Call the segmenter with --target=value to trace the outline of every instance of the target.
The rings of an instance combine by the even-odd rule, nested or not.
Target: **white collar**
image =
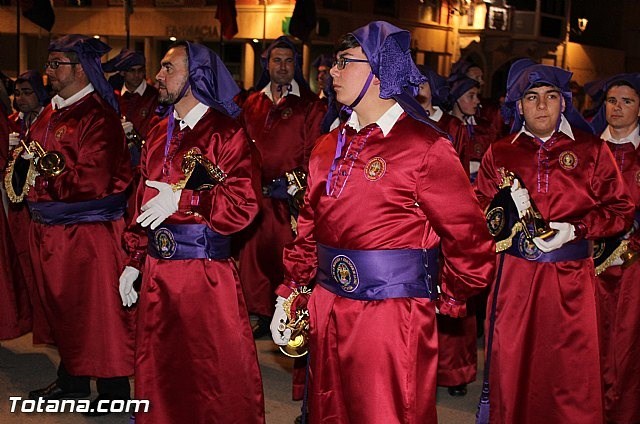
[[[571,126],[562,113],[561,118],[560,126],[558,131],[563,133],[573,140],[575,140],[575,138],[572,131]],[[537,138],[531,132],[526,129],[524,122],[523,122],[522,126],[519,132],[515,136],[512,140],[512,143],[523,133],[533,138]],[[552,137],[550,135],[549,137],[539,138],[544,142],[545,142]]]
[[[632,143],[635,149],[638,149],[640,142],[640,126],[636,126],[636,128],[628,135],[619,140],[615,139],[611,136],[610,126],[609,125],[601,135],[601,139],[608,141],[614,144],[619,144]]]
[[[396,102],[381,116],[378,119],[375,123],[379,126],[384,136],[386,137],[404,111],[404,110],[400,104]],[[346,124],[358,132],[362,127],[359,122],[357,114],[354,110]]]
[[[432,106],[435,112],[434,113],[429,115],[429,118],[436,122],[439,122],[442,117],[444,113],[438,106]]]
[[[187,126],[192,130],[195,126],[208,110],[210,108],[199,101],[186,115],[184,118],[180,118],[174,109],[173,115],[175,119],[179,120],[180,130],[182,130]]]
[[[31,123],[31,124],[36,121],[36,120],[40,115],[44,108],[44,107],[41,106],[37,111],[33,113],[34,118],[33,119]],[[18,114],[18,118],[23,121],[24,121],[25,117],[25,115],[23,112],[19,112]]]
[[[55,95],[51,100],[52,107],[54,110],[59,109],[70,106],[78,101],[88,94],[94,91],[94,86],[90,83],[75,94],[68,98],[64,99],[58,95]]]
[[[122,90],[121,91],[121,95],[123,95],[127,92],[131,92],[133,94],[138,94],[141,96],[143,95],[146,89],[147,85],[146,80],[143,79],[141,84],[132,92],[131,91],[127,89],[126,84],[123,84]]]
[[[286,93],[281,97],[285,97],[288,95],[295,95],[299,97],[300,97],[300,89],[298,84],[294,79],[290,81],[291,86],[291,90]],[[262,92],[273,102],[274,102],[273,95],[271,91],[271,82],[270,82],[263,88]]]

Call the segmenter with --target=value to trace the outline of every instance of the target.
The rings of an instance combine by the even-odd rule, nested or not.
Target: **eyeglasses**
[[[78,62],[63,62],[55,60],[51,61],[47,61],[44,65],[45,69],[50,68],[55,70],[56,69],[61,65],[75,65],[80,63]]]
[[[368,60],[360,59],[355,59],[344,57],[339,57],[341,58],[337,58],[333,63],[333,66],[337,67],[338,70],[343,70],[346,66],[347,64],[351,62],[362,63],[369,63],[369,61]]]
[[[29,89],[21,89],[23,90],[16,89],[13,94],[15,96],[13,97],[25,96],[29,96],[33,94],[34,92],[33,90]]]

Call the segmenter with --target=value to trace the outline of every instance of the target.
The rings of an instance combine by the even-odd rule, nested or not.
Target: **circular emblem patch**
[[[488,212],[486,219],[487,225],[491,235],[494,237],[498,235],[503,229],[505,225],[505,218],[504,209],[501,207],[496,207]]]
[[[148,109],[144,108],[142,109],[140,109],[139,114],[141,117],[146,118],[148,115]]]
[[[473,146],[473,150],[476,157],[482,157],[484,152],[484,146],[480,143],[475,143]]]
[[[559,157],[559,162],[562,167],[567,170],[570,170],[575,169],[578,163],[578,159],[576,155],[572,152],[571,151],[567,151],[562,153],[561,153]]]
[[[385,160],[380,157],[375,157],[370,159],[366,165],[364,169],[365,177],[370,181],[376,181],[380,179],[385,174],[386,170],[386,164]]]
[[[56,140],[60,140],[64,135],[66,133],[67,129],[66,125],[64,125],[55,130],[55,136]]]
[[[635,181],[638,186],[640,186],[640,169],[638,172],[637,170],[635,177]]]
[[[593,255],[593,259],[597,259],[601,257],[605,250],[606,245],[604,241],[600,240],[594,240]]]
[[[281,114],[282,119],[289,119],[292,115],[293,113],[291,108],[289,107],[288,107],[284,109]]]
[[[169,229],[165,228],[161,228],[155,231],[153,240],[155,248],[158,253],[161,257],[166,259],[171,258],[175,254],[177,246],[175,239],[172,233]]]
[[[353,292],[358,287],[359,281],[356,267],[355,266],[351,259],[344,255],[337,255],[332,261],[331,265],[332,275],[335,281],[339,283],[341,287],[341,289],[347,292]]]
[[[522,257],[528,260],[533,261],[537,259],[541,256],[543,252],[538,249],[536,245],[525,237],[524,233],[520,233],[517,245],[519,251]]]

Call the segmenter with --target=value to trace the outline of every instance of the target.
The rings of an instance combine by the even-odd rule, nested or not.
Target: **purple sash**
[[[513,240],[512,246],[507,249],[504,253],[530,261],[541,262],[556,262],[580,260],[584,259],[591,258],[593,254],[593,241],[583,239],[578,241],[568,243],[559,248],[548,253],[541,252],[534,243],[525,237],[524,233],[520,232]]]
[[[184,259],[209,259],[220,260],[227,259],[231,256],[230,251],[230,245],[231,237],[222,235],[212,230],[205,224],[164,224],[153,230],[148,230],[148,251],[149,255],[157,259],[183,260]]]
[[[117,193],[105,197],[101,199],[70,203],[66,202],[27,202],[30,211],[31,217],[34,222],[50,225],[64,225],[95,222],[114,221],[120,219],[124,215],[126,208],[126,197],[124,193]]]
[[[412,297],[436,299],[438,294],[436,287],[438,275],[438,249],[359,250],[351,250],[334,248],[317,244],[318,264],[317,282],[326,289],[337,295],[356,300],[382,300],[390,298]]]

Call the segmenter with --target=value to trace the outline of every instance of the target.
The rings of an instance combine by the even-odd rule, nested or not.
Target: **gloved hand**
[[[295,195],[300,189],[296,184],[290,184],[287,188],[287,192],[290,196],[294,197]]]
[[[121,122],[122,127],[125,134],[125,135],[128,134],[133,131],[134,127],[132,123],[123,118]]]
[[[119,290],[123,305],[124,306],[129,307],[134,304],[138,300],[138,296],[137,292],[133,289],[133,285],[136,280],[140,274],[139,270],[135,268],[130,266],[126,266],[119,279]]]
[[[547,253],[557,249],[561,247],[565,244],[575,239],[575,229],[572,224],[563,222],[550,222],[549,227],[556,230],[556,234],[552,237],[546,240],[536,237],[533,240],[535,244],[542,252]]]
[[[288,317],[284,309],[283,304],[286,299],[280,296],[278,296],[276,301],[275,310],[270,326],[272,337],[274,343],[280,346],[284,346],[289,342],[291,334],[291,329],[285,329],[284,331],[280,331],[288,321]]]
[[[511,187],[511,196],[519,213],[519,217],[522,218],[527,210],[531,207],[530,198],[527,188],[520,187],[519,179],[514,179],[513,185]]]
[[[12,147],[18,146],[20,143],[20,138],[19,133],[15,132],[11,132],[10,134],[9,132],[9,146]]]
[[[619,266],[623,265],[624,261],[623,260],[619,255],[617,258],[612,261],[611,266]]]
[[[143,227],[149,226],[153,230],[157,227],[167,218],[178,210],[178,206],[182,190],[174,191],[171,185],[163,182],[147,180],[145,183],[148,187],[156,188],[159,192],[154,198],[150,200],[141,207],[141,213],[136,220]]]

